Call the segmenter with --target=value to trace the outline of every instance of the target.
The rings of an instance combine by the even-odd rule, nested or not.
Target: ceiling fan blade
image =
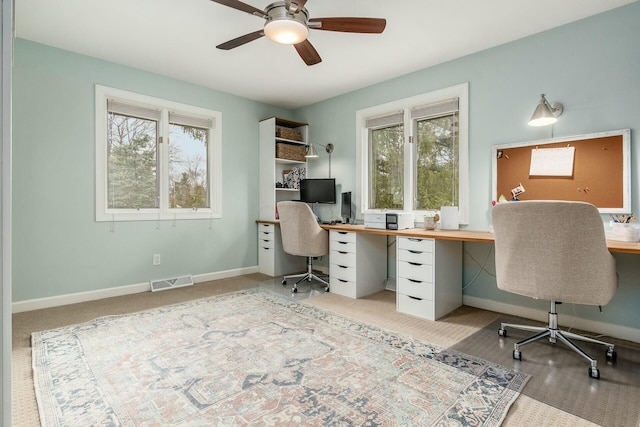
[[[304,40],[304,41],[294,45],[295,48],[300,56],[307,65],[310,66],[320,63],[322,60],[316,50],[313,46],[308,40]]]
[[[261,17],[266,18],[267,16],[264,11],[253,7],[249,5],[238,0],[211,0],[219,4],[239,10],[247,13]]]
[[[293,13],[297,13],[301,11],[303,9],[305,4],[306,4],[307,0],[286,0],[286,8],[289,12]]]
[[[223,50],[229,50],[240,46],[264,36],[264,32],[262,29],[257,31],[250,33],[244,35],[228,41],[215,47]]]
[[[337,17],[331,18],[313,18],[308,20],[309,28],[322,30],[342,32],[365,33],[382,33],[386,26],[386,20],[378,18]]]

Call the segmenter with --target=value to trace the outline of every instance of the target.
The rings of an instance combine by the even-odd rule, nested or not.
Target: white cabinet
[[[284,183],[284,172],[296,168],[300,170],[304,169],[306,174],[306,160],[303,155],[308,139],[308,124],[275,117],[270,117],[259,122],[259,218],[263,220],[277,220],[276,205],[277,201],[300,199],[299,189],[276,187],[276,183]],[[299,135],[299,140],[293,139],[289,134]],[[290,155],[286,153],[296,153],[299,155]],[[290,160],[293,156],[296,160]]]
[[[384,283],[386,276],[386,236],[364,233],[360,233],[330,230],[330,292],[353,298],[360,298],[385,289]]]
[[[304,272],[306,269],[306,259],[303,257],[293,256],[285,253],[283,249],[279,227],[273,224],[265,223],[258,223],[258,258],[259,272],[265,274],[272,276],[279,276],[287,274]]]
[[[458,241],[442,240],[423,238],[397,237],[396,272],[397,276],[396,285],[397,310],[401,312],[431,320],[435,320],[450,312],[462,304],[462,243]]]

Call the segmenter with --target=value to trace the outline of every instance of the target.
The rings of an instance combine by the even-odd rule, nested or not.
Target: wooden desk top
[[[430,238],[461,241],[488,243],[494,243],[494,233],[479,231],[457,230],[428,230],[421,228],[398,230],[367,228],[362,225],[340,224],[331,225],[325,224],[321,224],[322,228],[328,230],[352,232],[359,232],[373,234],[407,237]],[[640,254],[640,242],[627,242],[611,240],[607,240],[607,246],[610,252]],[[265,223],[278,225],[279,221],[270,221],[258,220],[257,223]]]

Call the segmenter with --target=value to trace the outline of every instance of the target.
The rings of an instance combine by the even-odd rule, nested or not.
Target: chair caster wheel
[[[522,360],[522,356],[520,351],[516,350],[514,350],[512,354],[513,358],[513,359],[521,361]]]
[[[502,337],[506,337],[507,336],[507,332],[506,330],[501,328],[501,329],[498,330],[498,335]]]
[[[599,379],[600,377],[600,373],[599,369],[591,367],[588,368],[589,377],[596,379]]]
[[[609,362],[613,363],[614,362],[617,360],[617,352],[614,350],[609,350],[609,348],[606,352],[606,361]]]
[[[298,291],[298,289],[296,288],[292,288],[292,293],[297,293]]]
[[[287,284],[287,282],[284,278],[281,283],[282,283],[282,286],[286,286]]]

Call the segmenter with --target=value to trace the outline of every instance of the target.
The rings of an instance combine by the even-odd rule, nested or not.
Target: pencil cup
[[[611,221],[609,225],[609,229],[606,232],[606,239],[613,240],[629,242],[636,242],[640,241],[640,229],[635,226],[635,224],[625,223],[618,223]]]

